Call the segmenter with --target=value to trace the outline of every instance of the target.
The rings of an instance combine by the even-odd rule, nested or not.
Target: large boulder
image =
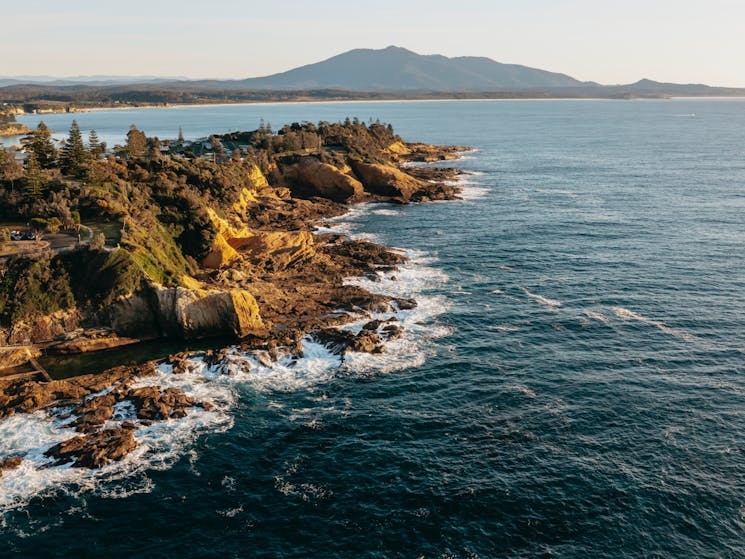
[[[232,335],[238,337],[244,337],[250,334],[264,333],[265,327],[260,316],[257,302],[248,291],[237,289],[227,291],[215,290],[191,289],[180,287],[167,288],[160,286],[154,286],[156,318],[164,334],[184,338],[195,338],[222,335]]]
[[[110,322],[112,330],[121,336],[143,339],[150,339],[160,337],[161,333],[153,300],[150,290],[144,289],[129,296],[120,298],[109,308]]]
[[[339,202],[344,202],[364,195],[364,187],[358,180],[348,174],[349,169],[340,169],[329,164],[321,162],[313,157],[303,157],[296,163],[285,170],[285,175],[305,196],[317,196],[330,199]]]
[[[216,336],[233,336],[241,338],[251,334],[263,334],[266,330],[260,315],[258,305],[252,294],[242,289],[222,290],[176,287],[166,287],[151,283],[147,288],[116,302],[110,310],[112,328],[118,335],[143,338],[166,336],[188,339]]]
[[[430,184],[413,177],[393,166],[374,163],[354,162],[353,167],[355,174],[359,177],[367,191],[380,196],[396,198],[402,201],[408,202],[416,192],[427,188]]]

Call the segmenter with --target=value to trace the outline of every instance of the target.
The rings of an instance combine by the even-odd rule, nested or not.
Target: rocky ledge
[[[60,421],[64,421],[78,434],[48,449],[45,454],[58,465],[70,463],[78,467],[99,468],[124,457],[138,446],[134,434],[137,428],[150,425],[154,422],[183,418],[194,408],[211,409],[210,403],[196,401],[179,389],[141,384],[142,380],[155,374],[155,363],[151,362],[137,367],[119,367],[102,373],[49,382],[28,380],[0,380],[0,418],[46,410]],[[10,457],[0,463],[0,471],[14,468],[20,465],[23,457]]]

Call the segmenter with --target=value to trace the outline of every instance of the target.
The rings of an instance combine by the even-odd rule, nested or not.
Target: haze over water
[[[337,367],[320,348],[310,348],[303,369],[245,376],[209,388],[219,394],[221,416],[187,430],[152,437],[152,449],[133,476],[104,476],[81,488],[69,481],[30,495],[19,510],[8,507],[0,520],[0,547],[13,554],[58,557],[103,553],[108,557],[565,557],[569,558],[738,557],[745,555],[745,381],[742,376],[745,341],[745,100],[368,103],[201,107],[41,116],[51,128],[66,132],[73,117],[111,143],[120,142],[132,122],[150,135],[175,138],[181,125],[187,138],[257,126],[261,116],[276,128],[293,121],[381,118],[408,140],[471,145],[478,150],[456,164],[471,171],[464,201],[400,207],[376,205],[354,210],[335,224],[336,229],[409,250],[414,263],[378,287],[420,299],[420,310],[404,318],[412,335],[385,355]],[[18,119],[34,126],[38,116]]]

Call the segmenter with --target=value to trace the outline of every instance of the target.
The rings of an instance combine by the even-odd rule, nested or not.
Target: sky
[[[745,0],[357,0],[128,0],[124,2],[76,0],[3,0],[0,76],[150,75],[201,78],[243,78],[267,75],[315,62],[354,48],[382,48],[395,44],[423,54],[487,56],[501,62],[522,64],[607,84],[631,83],[643,78],[669,82],[745,87]]]

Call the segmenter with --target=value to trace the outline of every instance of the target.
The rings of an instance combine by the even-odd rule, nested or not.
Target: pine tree
[[[89,153],[84,144],[81,131],[76,121],[74,119],[68,137],[61,151],[60,160],[63,172],[79,177],[83,175],[85,170],[84,166],[89,159]]]
[[[133,124],[127,134],[127,142],[126,147],[127,157],[132,160],[139,159],[145,155],[145,151],[147,144],[147,138],[144,133],[137,129],[137,127]]]
[[[89,150],[91,155],[94,160],[98,160],[105,152],[106,144],[100,141],[97,134],[96,130],[91,130],[89,136],[89,140],[88,144]]]
[[[58,154],[51,138],[51,132],[42,120],[40,121],[36,129],[28,135],[21,139],[21,143],[25,146],[26,150],[34,153],[41,168],[48,169],[55,167],[57,160]]]
[[[151,161],[155,161],[161,158],[161,150],[162,144],[158,137],[150,138],[146,139],[147,154],[147,158]]]
[[[35,153],[32,150],[26,162],[26,166],[24,176],[24,190],[26,198],[30,200],[37,200],[41,198],[44,184],[44,179],[43,172]]]
[[[12,193],[14,190],[14,182],[24,176],[24,170],[22,165],[18,163],[10,153],[6,151],[4,147],[0,143],[0,181],[10,182]]]

